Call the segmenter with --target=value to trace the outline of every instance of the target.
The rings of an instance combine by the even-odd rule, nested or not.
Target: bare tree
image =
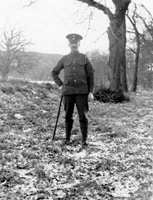
[[[153,17],[149,11],[143,6],[142,6],[145,11],[146,11],[148,15],[148,19],[145,18],[140,15],[139,16],[140,19],[142,20],[144,27],[143,33],[141,35],[141,53],[142,56],[140,57],[145,57],[146,59],[146,63],[145,61],[144,65],[147,70],[146,72],[147,87],[152,88],[153,86]]]
[[[146,9],[144,5],[139,6],[139,9],[134,3],[134,11],[132,11],[132,15],[131,18],[129,13],[128,12],[127,16],[130,21],[132,25],[133,29],[127,32],[131,35],[135,35],[133,36],[135,37],[132,36],[132,41],[131,39],[132,47],[131,46],[130,49],[135,57],[134,71],[133,76],[131,91],[136,92],[137,88],[138,80],[140,80],[145,79],[145,72],[150,77],[145,80],[150,80],[149,83],[151,88],[152,72],[153,65],[152,67],[153,59],[153,36],[152,38],[153,32],[153,18],[150,12]],[[143,10],[144,16],[142,16],[139,12],[141,8]],[[147,16],[147,19],[144,17],[145,16]],[[141,77],[139,76],[143,76],[143,78]],[[139,27],[140,31],[138,29]],[[140,66],[143,65],[143,67]]]
[[[31,45],[30,41],[27,41],[23,35],[22,32],[17,31],[14,29],[9,30],[11,31],[4,31],[2,40],[0,43],[0,69],[1,75],[3,80],[7,80],[9,72],[13,69],[18,69],[20,66],[21,68],[21,63],[25,63],[26,58],[24,55],[25,49],[30,43]]]
[[[136,10],[137,12],[137,7],[135,3],[134,6],[135,7],[131,18],[129,15],[129,14],[128,12],[127,16],[133,27],[136,40],[136,50],[135,50],[131,48],[131,50],[135,55],[135,65],[134,69],[133,78],[131,90],[132,92],[136,92],[137,88],[138,80],[138,69],[139,63],[140,47],[140,34],[137,27],[137,20],[136,22],[137,15]],[[131,34],[131,31],[130,32]]]

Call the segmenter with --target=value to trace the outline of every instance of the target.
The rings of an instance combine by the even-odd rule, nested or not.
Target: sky
[[[68,40],[65,38],[68,33],[77,33],[82,35],[84,39],[81,42],[80,51],[86,53],[84,52],[92,51],[98,49],[103,52],[108,52],[108,45],[107,28],[109,25],[109,21],[106,15],[102,12],[89,7],[85,4],[80,3],[75,0],[37,0],[37,3],[33,4],[30,6],[26,6],[30,0],[0,0],[0,39],[2,39],[3,32],[13,28],[18,31],[22,31],[23,34],[29,41],[30,39],[33,44],[28,47],[27,51],[33,51],[45,53],[65,54],[69,53]],[[151,11],[153,10],[153,0],[132,0],[132,3],[143,4]],[[114,8],[111,0],[101,0],[101,2],[106,3],[113,12]]]

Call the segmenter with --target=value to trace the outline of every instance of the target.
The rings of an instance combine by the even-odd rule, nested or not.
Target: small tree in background
[[[15,70],[21,72],[21,71],[23,72],[25,68],[30,66],[31,68],[31,60],[27,53],[25,52],[25,48],[32,43],[29,42],[31,41],[27,41],[23,35],[23,33],[14,29],[13,29],[9,31],[4,31],[3,36],[3,38],[0,43],[0,70],[1,76],[4,81],[8,79],[8,74],[13,70]],[[22,67],[22,71],[21,69]]]

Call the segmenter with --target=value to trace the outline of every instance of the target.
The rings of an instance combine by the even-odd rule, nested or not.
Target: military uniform
[[[73,52],[71,52],[71,53],[62,57],[52,71],[52,76],[55,82],[59,87],[62,86],[63,101],[64,105],[65,115],[66,139],[66,142],[70,140],[72,125],[73,127],[73,116],[74,106],[75,104],[79,115],[80,129],[81,127],[82,137],[82,142],[86,144],[88,125],[88,120],[86,114],[88,110],[88,93],[93,92],[94,86],[94,69],[92,64],[89,60],[86,55],[81,53],[77,51]],[[61,70],[64,70],[64,80],[62,81],[59,76]],[[73,34],[69,39],[76,40],[76,37],[72,37],[72,36],[77,34]]]

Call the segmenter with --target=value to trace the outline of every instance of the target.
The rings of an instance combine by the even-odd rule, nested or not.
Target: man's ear
[[[71,43],[69,41],[68,46],[71,47]]]

